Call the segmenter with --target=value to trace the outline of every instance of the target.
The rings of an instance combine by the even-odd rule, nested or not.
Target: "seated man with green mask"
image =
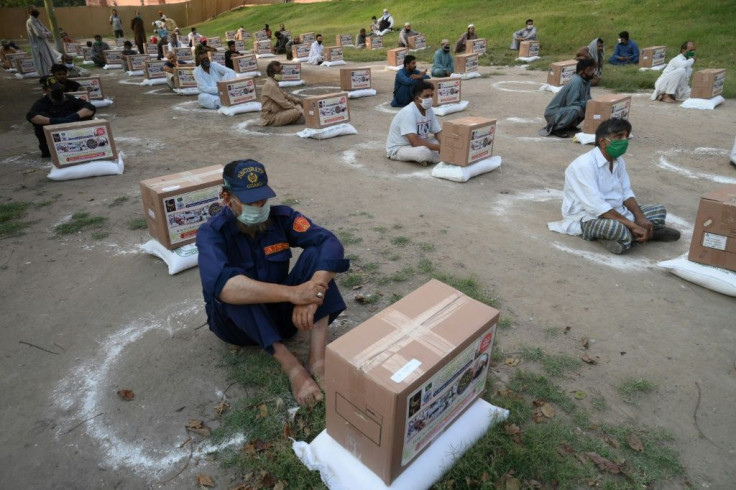
[[[600,240],[605,249],[614,254],[621,254],[633,246],[643,244],[649,241],[677,241],[681,232],[665,226],[666,210],[661,204],[639,205],[631,187],[623,155],[626,151],[632,125],[625,119],[612,118],[602,123],[596,131],[595,148],[574,160],[566,169],[562,208],[562,227],[567,234],[582,236],[584,240]]]

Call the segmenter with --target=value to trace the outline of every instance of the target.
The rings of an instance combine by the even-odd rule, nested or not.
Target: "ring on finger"
[[[317,298],[323,299],[322,298],[324,297],[324,293],[320,292],[317,292],[316,294]]]

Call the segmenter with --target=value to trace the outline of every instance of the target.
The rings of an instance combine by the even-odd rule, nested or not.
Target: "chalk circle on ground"
[[[178,111],[187,112],[212,113],[217,114],[216,110],[202,108],[197,100],[192,100],[183,102],[176,104],[172,106],[173,109]]]
[[[232,130],[245,135],[265,137],[270,137],[275,135],[280,136],[286,136],[290,134],[274,133],[270,132],[265,126],[262,130],[254,130],[248,129],[252,126],[259,128],[263,128],[259,124],[259,119],[250,119],[245,121],[238,123],[232,126]],[[289,126],[285,126],[285,128],[289,128]]]
[[[380,112],[388,113],[390,114],[394,114],[398,113],[401,109],[402,108],[397,108],[390,105],[390,102],[384,102],[374,107],[374,109]]]
[[[531,81],[509,80],[507,81],[499,81],[492,84],[492,87],[499,90],[508,92],[523,93],[535,92],[539,91],[539,87],[544,84],[540,82]],[[509,84],[510,86],[517,85],[536,86],[536,89],[530,89],[508,88]]]
[[[324,95],[332,93],[336,91],[341,91],[341,88],[338,86],[311,86],[303,88],[294,90],[293,93],[297,95],[316,96]]]
[[[713,156],[718,163],[722,163],[723,170],[732,173],[728,163],[730,150],[715,148],[700,147],[692,149],[671,149],[658,151],[659,157],[656,164],[661,168],[691,179],[706,180],[721,184],[736,184],[736,177],[730,177],[718,174],[688,169],[681,166],[671,161],[672,158],[682,155],[689,155],[697,157],[708,156]]]

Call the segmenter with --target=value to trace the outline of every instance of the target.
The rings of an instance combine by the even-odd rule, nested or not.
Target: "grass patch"
[[[390,255],[386,258],[390,261],[396,261],[401,259],[401,256],[397,254],[393,254],[391,255]]]
[[[470,297],[490,306],[497,307],[498,303],[497,299],[494,297],[479,284],[476,279],[470,277],[460,278],[453,276],[435,270],[431,270],[432,277],[445,283],[459,290]]]
[[[363,284],[365,278],[363,274],[355,273],[348,273],[350,274],[345,274],[341,276],[341,284],[348,288],[352,288],[359,285]]]
[[[594,410],[599,411],[603,411],[607,410],[608,406],[606,401],[604,397],[599,395],[597,396],[592,397],[591,404]]]
[[[498,327],[502,329],[506,329],[512,327],[513,325],[512,321],[510,318],[506,317],[501,317],[498,323]]]
[[[391,243],[397,246],[402,246],[407,245],[410,241],[411,240],[407,237],[403,236],[396,236],[398,237],[394,237],[391,241]]]
[[[653,90],[655,83],[661,72],[655,71],[638,72],[638,66],[621,66],[605,65],[602,79],[599,85],[615,92],[636,92],[640,90]]]
[[[300,203],[298,199],[289,197],[289,198],[284,199],[281,203],[282,205],[289,206],[293,206]]]
[[[107,206],[110,207],[116,207],[121,205],[129,200],[128,196],[120,196],[116,198]]]
[[[147,223],[145,218],[136,218],[129,221],[128,220],[127,226],[129,230],[133,230],[146,229],[147,227]]]
[[[22,221],[32,203],[19,201],[0,204],[0,239],[5,238],[22,235],[25,229],[33,223],[26,221]]]
[[[432,251],[435,249],[435,245],[433,244],[424,242],[424,243],[419,244],[420,251],[421,250],[427,252]]]
[[[362,238],[355,235],[352,231],[347,230],[337,231],[337,236],[341,243],[345,246],[356,244],[362,242]]]
[[[392,275],[388,276],[388,279],[393,282],[403,282],[409,280],[409,278],[415,274],[414,268],[410,267],[406,267],[402,269],[393,273]]]
[[[542,348],[532,348],[524,347],[521,351],[522,358],[526,360],[538,362],[542,365],[543,370],[548,374],[556,377],[561,376],[567,372],[573,371],[577,371],[581,365],[581,360],[564,355],[553,355],[547,354]]]
[[[382,234],[386,233],[388,229],[386,227],[382,226],[375,226],[377,227],[373,227],[373,231],[375,231],[378,233]]]
[[[96,240],[100,240],[108,237],[110,232],[106,231],[97,231],[92,233],[92,238]]]
[[[91,229],[101,229],[107,222],[107,218],[100,216],[93,216],[86,212],[79,212],[72,215],[71,219],[68,222],[60,224],[55,227],[55,230],[58,235],[68,235]]]
[[[636,405],[643,395],[652,392],[656,386],[655,384],[643,378],[628,378],[621,383],[616,389],[626,403]]]

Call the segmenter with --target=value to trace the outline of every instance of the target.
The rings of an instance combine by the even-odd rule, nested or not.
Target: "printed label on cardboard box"
[[[21,53],[11,53],[6,55],[6,58],[8,62],[9,62],[11,66],[16,66],[16,60],[20,59],[29,58],[30,58],[28,54],[24,52],[19,52]]]
[[[310,46],[307,44],[296,44],[298,45],[293,45],[293,49],[294,47],[296,51],[292,50],[294,57],[299,58],[308,58],[310,50]]]
[[[711,233],[706,232],[703,236],[703,240],[702,245],[705,247],[725,251],[728,239],[728,237]]]
[[[348,34],[338,35],[338,42],[340,46],[344,46],[351,45],[353,44],[352,37],[352,35]]]
[[[246,55],[244,56],[231,58],[234,64],[235,71],[239,73],[246,73],[256,71],[258,70],[256,56],[254,55]]]
[[[235,40],[235,47],[236,51],[240,52],[244,52],[246,50],[245,45],[245,41],[250,39],[250,35],[246,40]]]
[[[658,66],[665,63],[666,49],[666,48],[655,49],[652,55],[652,66]]]
[[[401,50],[403,51],[399,51],[396,55],[396,64],[393,66],[403,66],[404,60],[406,56],[409,53],[405,50]]]
[[[714,97],[721,94],[723,92],[723,88],[725,83],[726,76],[726,72],[718,74],[715,78],[713,86],[712,96]]]
[[[351,86],[352,90],[366,89],[371,87],[371,69],[363,69],[361,70],[352,70],[350,74],[351,76]]]
[[[59,167],[95,160],[106,159],[114,159],[114,154],[106,124],[55,131],[51,130],[51,138],[55,152],[58,157]]]
[[[155,43],[145,43],[144,45],[145,53],[149,55],[157,55],[158,53],[158,45]],[[161,47],[166,51],[168,50],[166,46]]]
[[[199,227],[211,217],[217,214],[221,209],[219,197],[221,185],[210,187],[161,199],[167,216],[165,220],[168,230],[169,238],[172,245],[188,240],[195,236]]]
[[[319,115],[320,125],[323,126],[335,124],[349,121],[349,117],[347,103],[347,95],[341,95],[336,97],[326,98],[318,101]]]
[[[151,59],[148,55],[142,55],[131,55],[127,56],[127,66],[129,71],[138,71],[144,69],[144,62],[145,62]]]
[[[562,68],[560,72],[560,85],[564,85],[568,83],[576,73],[576,65],[567,66]]]
[[[220,37],[209,37],[211,38],[207,38],[207,45],[216,49],[222,47],[222,41]]]
[[[210,52],[209,51],[208,56],[212,62],[215,62],[224,66],[225,64],[225,52],[221,52],[219,51],[217,52]]]
[[[65,51],[67,54],[76,55],[78,54],[80,48],[80,44],[78,43],[65,43]]]
[[[124,44],[126,40],[125,38],[117,38],[116,37],[115,42],[116,47],[124,47]]]
[[[226,31],[225,33],[225,37],[227,41],[234,40],[236,32],[237,31]]]
[[[282,80],[287,81],[297,81],[301,80],[301,63],[282,63]]]
[[[271,54],[271,41],[267,40],[254,41],[254,52],[257,54]]]
[[[36,71],[35,67],[31,58],[17,58],[15,62],[17,71],[22,74],[32,73]]]
[[[492,328],[485,332],[447,364],[421,387],[407,397],[407,412],[401,465],[406,465],[427,445],[454,420],[455,416],[467,406],[484,389],[490,361],[489,348],[492,344]]]
[[[471,138],[469,146],[468,159],[468,163],[472,163],[491,156],[495,133],[495,125],[491,125],[486,127],[477,129],[471,132]]]
[[[628,119],[629,114],[630,104],[631,102],[629,98],[625,100],[617,103],[611,106],[611,118],[615,118]]]
[[[316,39],[315,33],[311,32],[309,33],[305,33],[300,36],[301,40],[303,44],[309,44],[313,43]]]
[[[260,30],[255,32],[255,41],[262,41],[267,40],[269,39],[267,34],[265,30]]]
[[[256,87],[253,79],[246,79],[235,81],[226,85],[227,94],[226,95],[232,105],[244,103],[256,100]]]
[[[382,37],[367,37],[366,42],[367,46],[371,49],[379,49],[383,48]]]
[[[473,55],[464,57],[465,61],[465,69],[464,73],[477,72],[479,64],[478,59],[478,54]]]
[[[174,49],[177,59],[177,61],[182,62],[189,62],[193,61],[193,57],[192,50],[187,47],[180,47]]]
[[[104,53],[105,60],[107,64],[116,65],[118,64],[123,65],[123,55],[119,51],[111,50],[105,50]]]
[[[155,61],[151,60],[144,63],[144,72],[145,78],[150,79],[166,78],[166,72],[164,68],[166,62],[162,60],[163,61]]]
[[[83,57],[84,61],[93,61],[93,51],[91,47],[87,47],[85,46],[81,48],[81,53]]]
[[[101,85],[101,81],[99,77],[93,77],[89,78],[79,78],[75,79],[80,85],[82,87],[87,90],[90,100],[103,100],[104,98]]]
[[[181,88],[196,87],[197,85],[196,81],[193,74],[193,68],[188,68],[176,67],[175,70],[175,76],[176,84],[177,88]]]
[[[343,60],[343,50],[341,46],[338,46],[334,47],[328,47],[327,58],[330,61],[338,61]]]
[[[469,52],[479,54],[485,54],[487,47],[487,39],[476,39],[470,41],[470,47]]]
[[[537,56],[539,55],[540,47],[540,43],[530,43],[529,48],[529,52],[528,56],[530,57]]]
[[[461,81],[457,78],[452,80],[440,81],[435,84],[436,96],[438,105],[453,103],[456,103],[460,101],[461,85]]]
[[[426,48],[426,36],[423,34],[418,34],[409,38],[409,44],[412,49],[421,49]]]

